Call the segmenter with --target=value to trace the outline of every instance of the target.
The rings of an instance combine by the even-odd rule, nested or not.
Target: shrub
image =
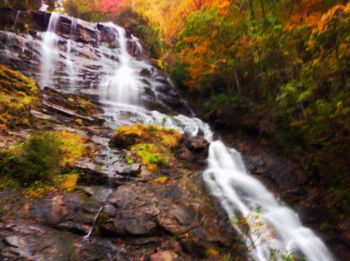
[[[33,133],[22,145],[14,149],[0,150],[0,175],[1,180],[12,180],[16,181],[21,185],[26,187],[38,182],[49,183],[54,183],[55,179],[63,168],[70,165],[83,156],[85,149],[83,138],[75,134],[63,131],[48,131],[44,132]]]

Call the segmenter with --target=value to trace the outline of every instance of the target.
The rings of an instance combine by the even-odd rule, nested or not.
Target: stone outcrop
[[[170,166],[162,166],[154,173],[145,170],[141,163],[135,162],[129,165],[125,161],[125,156],[129,155],[131,143],[122,148],[108,146],[114,131],[105,123],[99,102],[80,95],[63,93],[50,89],[43,89],[37,106],[30,112],[33,120],[29,126],[19,126],[1,135],[0,146],[5,147],[15,145],[25,140],[31,130],[69,130],[85,137],[90,152],[65,171],[79,173],[78,184],[72,192],[66,192],[57,188],[35,194],[25,189],[11,190],[0,190],[0,259],[12,260],[110,260],[220,260],[234,256],[237,260],[245,260],[245,251],[242,243],[216,200],[207,193],[201,177],[209,144],[200,136],[181,135],[176,131],[154,126],[149,127],[152,131],[149,136],[142,135],[137,142],[162,142],[171,149],[174,154]],[[189,165],[187,158],[181,158],[181,148],[185,148],[187,155],[192,159]],[[169,134],[168,139],[161,140],[160,134]]]
[[[100,85],[105,79],[106,75],[110,74],[117,67],[119,62],[117,56],[119,47],[116,38],[116,32],[107,24],[90,23],[79,20],[75,21],[68,17],[60,16],[55,31],[58,36],[57,46],[56,65],[49,86],[40,86],[62,91],[72,91],[93,99],[98,99]],[[50,22],[51,13],[36,11],[23,11],[19,12],[9,9],[0,9],[1,22],[0,29],[0,63],[22,72],[40,82],[42,65],[42,40]],[[140,69],[139,75],[141,80],[145,83],[144,94],[140,96],[143,103],[151,108],[167,112],[175,111],[185,114],[190,114],[190,110],[166,75],[152,66],[149,70]],[[140,58],[139,44],[132,36],[131,32],[126,30],[127,46],[130,55]],[[70,58],[73,65],[73,69],[66,63]],[[148,58],[144,54],[142,58]],[[76,26],[72,25],[76,22]]]

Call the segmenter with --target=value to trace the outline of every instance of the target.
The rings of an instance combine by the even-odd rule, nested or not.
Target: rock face
[[[185,160],[194,160],[199,161],[203,163],[205,163],[208,153],[209,144],[206,139],[202,136],[191,137],[190,135],[186,134],[184,135],[183,135],[180,141],[179,151],[178,152],[179,157]]]
[[[173,154],[169,165],[162,165],[154,172],[146,171],[139,161],[128,165],[124,158],[130,153],[130,145],[123,148],[116,146],[108,147],[114,131],[106,123],[100,104],[90,96],[60,92],[47,88],[43,88],[35,105],[29,113],[32,119],[29,125],[19,126],[13,129],[1,130],[0,148],[18,144],[26,139],[32,130],[67,130],[85,137],[90,153],[75,163],[67,172],[74,170],[79,174],[78,184],[73,192],[64,192],[57,188],[37,195],[29,194],[27,189],[8,190],[0,189],[0,260],[154,260],[221,260],[225,258],[233,257],[237,260],[245,260],[245,248],[216,200],[208,194],[202,180],[202,172],[205,167],[204,161],[207,156],[208,144],[201,136],[180,135],[177,131],[152,126],[151,128],[169,136],[166,140],[152,132],[147,138],[141,135],[138,142],[159,142],[171,148]],[[182,156],[182,148],[191,161]]]
[[[14,10],[0,9],[1,22],[0,29],[0,63],[22,72],[38,81],[41,88],[48,87],[56,90],[74,92],[78,94],[97,99],[100,93],[100,85],[106,82],[106,77],[112,75],[119,63],[118,58],[119,47],[115,29],[108,24],[96,24],[61,16],[58,19],[55,32],[59,38],[55,40],[56,50],[50,58],[55,65],[55,69],[45,73],[52,73],[49,83],[40,81],[43,74],[42,70],[46,65],[42,63],[44,33],[48,28],[51,14],[38,11],[23,11],[19,13]],[[143,91],[140,95],[142,102],[150,108],[158,109],[165,112],[175,111],[186,114],[190,114],[190,110],[180,97],[178,91],[174,87],[167,76],[153,67],[149,64],[148,68],[140,67],[139,72],[140,81],[144,83]],[[128,31],[126,35],[129,54],[137,57],[141,55],[140,49],[142,44]]]

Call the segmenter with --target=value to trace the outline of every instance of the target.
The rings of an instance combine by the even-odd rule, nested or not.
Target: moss
[[[23,192],[26,197],[31,198],[41,198],[47,194],[48,193],[56,190],[57,188],[52,184],[50,184],[43,182],[38,181],[38,182],[33,183],[30,187],[26,188]]]
[[[97,109],[95,105],[89,100],[85,98],[77,96],[73,96],[75,97],[70,97],[66,98],[66,100],[64,106],[73,110],[80,114],[87,115],[91,115],[95,114]]]
[[[73,174],[67,174],[63,176],[62,177],[63,180],[59,183],[58,182],[58,187],[62,190],[69,192],[73,191],[75,188],[77,184],[79,177],[80,176],[76,173],[71,173]]]
[[[123,147],[129,147],[135,144],[142,143],[150,143],[155,144],[169,148],[174,148],[178,143],[180,139],[181,135],[178,131],[171,129],[163,128],[159,126],[155,125],[148,125],[137,124],[133,125],[127,126],[122,126],[117,129],[113,138],[111,142],[112,145]]]
[[[6,176],[1,176],[0,179],[0,189],[15,189],[20,188],[20,185],[17,180],[13,179],[13,178]]]
[[[54,104],[64,107],[64,108],[72,111],[77,114],[89,117],[90,116],[101,113],[102,111],[100,107],[87,98],[72,94],[69,94],[61,92],[51,89],[46,89],[45,88],[44,93],[46,96],[46,100],[51,103]],[[79,125],[80,125],[84,122],[80,119],[79,119],[75,121]]]
[[[39,96],[40,96],[39,90],[35,82],[31,79],[18,72],[12,70],[7,67],[0,65],[0,123],[3,127],[0,129],[6,129],[8,128],[13,129],[17,127],[25,126],[29,126],[32,122],[32,118],[30,112],[30,110],[39,106],[40,100]]]
[[[111,145],[117,147],[126,148],[130,150],[132,154],[126,156],[126,162],[130,164],[137,160],[141,162],[141,164],[149,170],[153,172],[164,166],[171,166],[172,162],[175,158],[172,151],[178,144],[181,137],[181,135],[178,131],[161,127],[156,125],[150,125],[134,124],[136,125],[122,126],[117,129],[114,136],[111,141]]]
[[[134,163],[134,160],[131,158],[127,156],[126,155],[125,159],[128,165],[130,165]]]
[[[63,157],[60,163],[61,166],[65,166],[73,164],[73,163],[84,155],[87,151],[87,149],[85,143],[85,138],[75,133],[69,132],[70,131],[65,131],[61,130],[63,131],[58,131],[56,132],[62,143],[60,147],[64,156]]]
[[[207,256],[210,257],[215,257],[219,256],[219,251],[215,248],[211,248],[207,249]]]
[[[143,165],[148,169],[152,171],[154,171],[159,168],[158,167],[163,165],[167,165],[168,161],[171,156],[170,152],[161,147],[157,147],[156,145],[147,143],[143,143],[145,144],[137,144],[131,147],[131,151],[135,153],[139,158],[141,161],[142,165]]]
[[[164,184],[168,182],[169,178],[170,177],[164,176],[160,176],[162,177],[159,177],[153,180],[154,183]]]

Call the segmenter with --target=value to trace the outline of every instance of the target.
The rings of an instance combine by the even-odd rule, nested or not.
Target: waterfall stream
[[[56,30],[58,21],[60,16],[56,13],[52,13],[49,22],[47,31],[43,35],[41,55],[41,77],[40,86],[43,88],[53,85],[53,70],[55,70],[55,66],[57,62],[57,57],[59,53],[57,47],[58,39],[59,39],[55,32]]]
[[[125,29],[111,23],[100,24],[108,32],[108,36],[116,42],[114,48],[102,44],[98,46],[99,58],[96,62],[97,67],[101,68],[101,80],[99,86],[99,100],[105,110],[104,117],[109,125],[114,128],[119,125],[136,123],[155,124],[196,135],[202,132],[210,144],[208,163],[208,167],[204,173],[204,179],[213,194],[221,203],[236,230],[241,234],[245,241],[252,259],[261,261],[270,260],[274,257],[280,261],[288,255],[297,255],[311,261],[328,261],[334,259],[323,242],[313,231],[303,226],[297,214],[282,202],[276,199],[273,194],[268,191],[263,184],[247,172],[240,153],[233,149],[225,146],[222,141],[213,139],[213,133],[208,125],[197,118],[181,114],[172,115],[149,109],[144,103],[142,98],[147,91],[153,92],[157,101],[162,105],[161,95],[157,92],[157,88],[168,86],[170,92],[173,87],[169,79],[165,78],[160,81],[151,80],[161,73],[154,67],[142,59],[136,58],[129,53],[128,46],[128,41],[133,42],[136,47],[135,53],[137,57],[142,51],[142,46],[136,37],[132,36],[128,37]],[[57,45],[59,37],[55,32],[59,18],[58,14],[52,13],[47,32],[43,34],[41,60],[41,75],[40,84],[41,88],[56,86],[52,79],[59,51]],[[78,86],[79,80],[75,77],[81,69],[75,61],[78,55],[74,50],[75,43],[74,38],[67,41],[66,69],[70,82],[70,86]],[[71,36],[75,33],[78,20],[72,23]],[[146,78],[139,73],[144,69],[150,74]],[[67,92],[79,92],[78,87],[72,87]],[[167,83],[162,85],[162,81]]]

